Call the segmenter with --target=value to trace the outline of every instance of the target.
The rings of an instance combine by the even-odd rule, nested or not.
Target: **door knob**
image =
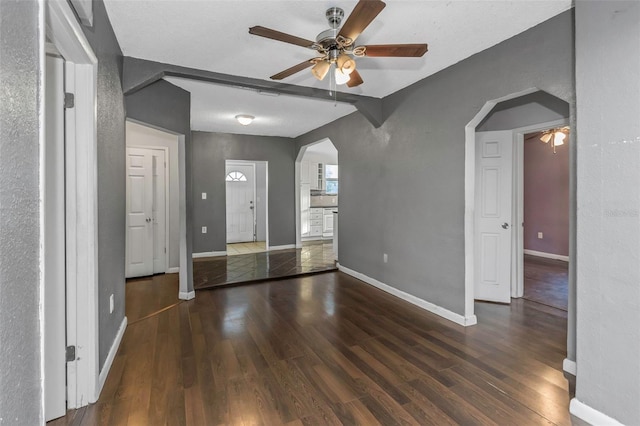
[[[151,218],[146,218],[146,222],[151,222]]]
[[[509,224],[505,222],[506,223],[504,223],[500,226],[504,229],[508,229],[509,228]]]

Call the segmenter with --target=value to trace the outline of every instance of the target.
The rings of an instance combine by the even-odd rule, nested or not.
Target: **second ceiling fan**
[[[386,6],[385,2],[378,0],[360,0],[342,27],[338,30],[344,16],[344,12],[341,8],[335,7],[329,8],[326,12],[326,17],[331,28],[320,33],[316,38],[316,42],[260,26],[254,26],[249,29],[248,33],[304,47],[317,51],[319,56],[303,62],[270,77],[274,80],[281,80],[305,69],[312,67],[311,73],[319,80],[323,80],[332,67],[335,67],[336,84],[345,84],[349,87],[356,87],[364,82],[356,69],[355,57],[420,57],[427,53],[427,43],[415,44],[355,45],[356,39]]]

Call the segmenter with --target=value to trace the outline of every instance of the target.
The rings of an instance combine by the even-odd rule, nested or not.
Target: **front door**
[[[255,165],[251,163],[242,163],[226,162],[226,211],[227,243],[246,242],[254,241],[255,207]]]
[[[163,150],[136,148],[127,148],[126,167],[127,178],[126,185],[126,278],[151,275],[155,273],[162,273],[166,272],[165,213],[165,170],[166,165]]]
[[[475,220],[474,277],[475,288],[474,289],[475,299],[506,303],[511,302],[511,252],[512,230],[512,197],[513,133],[509,131],[476,132]]]

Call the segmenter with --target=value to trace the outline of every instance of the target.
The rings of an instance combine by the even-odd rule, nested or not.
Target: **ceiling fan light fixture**
[[[564,133],[561,131],[556,131],[554,134],[553,142],[554,146],[559,146],[564,144],[564,141],[566,137],[565,133]]]
[[[252,123],[255,118],[256,117],[249,115],[245,114],[235,115],[236,120],[242,125],[246,126]]]
[[[551,140],[552,136],[552,133],[549,132],[542,135],[540,139],[542,142],[547,143]]]
[[[322,60],[318,62],[312,67],[311,71],[314,77],[319,80],[322,81],[326,75],[329,71],[330,67],[330,63],[324,60]]]
[[[348,55],[343,53],[338,57],[337,62],[337,68],[344,74],[348,75],[352,73],[356,68],[356,64],[355,60]]]
[[[350,79],[349,73],[348,75],[343,72],[338,68],[336,68],[335,71],[335,81],[337,85],[342,85],[347,83]]]

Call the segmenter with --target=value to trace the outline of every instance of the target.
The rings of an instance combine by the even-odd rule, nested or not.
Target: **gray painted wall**
[[[97,102],[97,160],[98,218],[99,330],[99,361],[102,368],[125,314],[125,253],[125,141],[124,104],[121,86],[122,64],[122,53],[112,28],[102,1],[93,1],[94,20],[92,28],[82,27],[85,35],[98,59]],[[115,306],[114,312],[110,315],[109,300],[111,294],[114,294]]]
[[[640,425],[640,240],[640,95],[640,3],[636,1],[580,1],[576,1],[576,76],[578,155],[578,216],[577,263],[578,285],[577,290],[578,374],[576,398],[595,409],[628,425]]]
[[[574,102],[572,10],[553,18],[517,36],[467,59],[384,99],[383,105],[387,121],[377,130],[357,112],[297,138],[298,147],[328,137],[338,149],[340,169],[340,222],[339,243],[341,264],[394,287],[462,315],[464,311],[464,198],[465,126],[487,102],[534,86],[570,103]],[[383,263],[383,253],[388,253],[388,264]]]
[[[541,91],[497,104],[492,111],[477,127],[477,131],[509,130],[532,125],[559,120],[569,117],[570,112],[570,108],[568,103]]]
[[[236,160],[268,161],[269,211],[269,240],[271,246],[295,244],[294,166],[295,162],[295,142],[289,138],[202,132],[193,131],[193,188],[194,194],[208,193],[207,200],[203,200],[198,195],[195,199],[193,209],[194,229],[194,240],[193,249],[195,253],[226,250],[226,231],[225,160]],[[209,233],[203,235],[200,231],[202,226],[207,226]]]
[[[190,123],[190,93],[163,80],[159,80],[155,83],[125,97],[127,117],[150,126],[184,135],[185,143],[186,200],[186,227],[187,259],[191,260],[192,252],[193,228],[192,173],[192,149]],[[189,260],[187,264],[187,275],[188,279],[187,286],[187,291],[193,291],[193,283],[192,264]]]
[[[41,71],[38,47],[42,36],[38,27],[38,4],[34,2],[0,1],[0,102],[0,424],[43,424],[41,379],[42,379],[39,310],[40,300],[39,265],[39,107],[42,97],[39,75]]]

